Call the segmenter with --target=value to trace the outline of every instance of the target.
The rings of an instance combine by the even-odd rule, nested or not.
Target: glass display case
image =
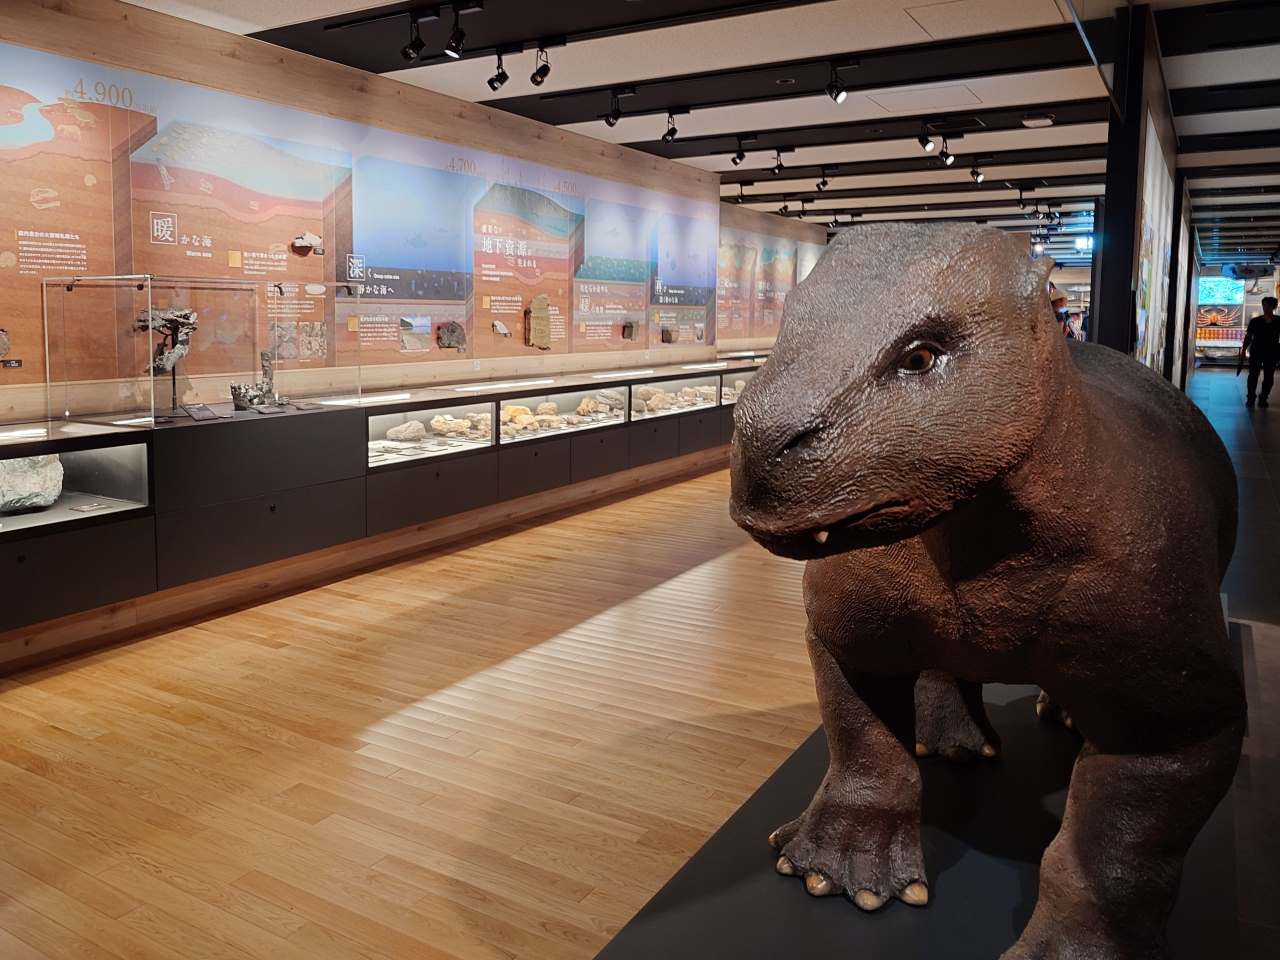
[[[671,415],[716,406],[720,387],[720,375],[705,375],[666,380],[643,384],[634,384],[630,386],[631,414],[633,420]]]
[[[490,447],[494,444],[494,404],[486,402],[464,405],[370,415],[368,419],[368,466],[373,468]]]
[[[626,423],[626,388],[599,386],[501,400],[499,404],[500,443],[514,442]]]
[[[731,405],[736,403],[742,391],[756,374],[757,369],[743,369],[727,372],[721,375],[721,404],[726,405]]]
[[[359,285],[137,275],[133,276],[51,278],[43,280],[49,417],[133,426],[186,416],[207,420],[230,411],[211,412],[209,406],[226,405],[233,409],[275,413],[285,404],[316,397],[359,395],[360,329],[338,330],[335,305],[341,296],[359,301]]]
[[[148,446],[136,429],[112,429],[102,424],[54,423],[9,424],[0,428],[0,538],[17,531],[147,508],[149,503]]]

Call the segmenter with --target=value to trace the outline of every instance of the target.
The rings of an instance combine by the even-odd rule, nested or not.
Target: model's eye
[[[937,364],[939,357],[939,352],[935,347],[925,344],[920,344],[914,346],[901,356],[898,363],[898,367],[900,371],[911,374],[921,374],[929,372]]]

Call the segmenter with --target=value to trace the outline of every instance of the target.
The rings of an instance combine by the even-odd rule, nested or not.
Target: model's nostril
[[[782,447],[782,453],[786,453],[805,449],[813,445],[821,432],[822,428],[818,425],[813,425],[794,434]]]

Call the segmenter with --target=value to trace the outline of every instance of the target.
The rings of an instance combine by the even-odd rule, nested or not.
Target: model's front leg
[[[915,764],[899,737],[910,736],[913,679],[847,673],[817,638],[809,634],[809,649],[831,757],[828,772],[808,808],[800,817],[776,830],[769,840],[780,853],[776,867],[781,874],[804,876],[807,892],[819,896],[845,892],[862,910],[876,910],[893,896],[913,905],[925,905],[928,895],[920,843],[921,780]]]
[[[914,691],[915,709],[915,752],[920,758],[939,754],[953,761],[965,761],[977,755],[989,758],[996,757],[1001,740],[987,717],[980,683],[962,680],[942,671],[922,670],[916,682]]]
[[[1097,701],[1080,705],[1080,723],[1087,741],[1074,767],[1062,827],[1042,859],[1038,900],[1033,915],[1017,943],[1003,955],[1003,960],[1159,960],[1168,956],[1164,929],[1177,895],[1184,858],[1193,840],[1229,788],[1239,756],[1244,714],[1243,701],[1230,666],[1218,666],[1215,677],[1201,665],[1194,702],[1206,709],[1172,712],[1164,718],[1152,703],[1120,703],[1120,708],[1159,722],[1140,732],[1114,737],[1114,725],[1099,721]],[[1101,745],[1090,739],[1094,724],[1103,728]]]

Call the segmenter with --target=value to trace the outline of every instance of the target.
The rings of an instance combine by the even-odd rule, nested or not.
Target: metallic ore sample
[[[913,752],[994,755],[998,744],[981,708],[981,682],[1033,682],[1044,688],[1083,736],[1060,831],[1043,856],[1035,911],[1005,960],[1053,957],[1098,960],[1166,957],[1165,930],[1187,848],[1231,784],[1240,749],[1246,707],[1224,628],[1218,588],[1235,546],[1237,497],[1232,463],[1209,423],[1181,392],[1147,368],[1108,348],[1065,339],[1051,314],[1046,290],[1050,259],[1031,260],[1024,245],[999,230],[969,226],[880,224],[846,230],[788,297],[777,348],[737,401],[732,452],[732,514],[766,549],[808,562],[804,580],[809,650],[831,755],[827,776],[807,809],[772,835],[780,874],[800,876],[811,895],[845,894],[862,910],[876,910],[892,897],[921,906],[931,894],[920,842],[921,779]]]
[[[270,405],[276,403],[274,387],[274,357],[271,351],[263,351],[260,355],[262,376],[260,380],[252,384],[230,384],[230,390],[235,410],[249,410],[255,407]]]
[[[0,513],[6,513],[44,509],[54,504],[62,493],[64,470],[57,454],[0,460]]]
[[[452,348],[462,350],[466,345],[466,336],[465,329],[462,324],[455,321],[443,321],[437,325],[437,342],[439,347],[443,349]]]
[[[191,338],[198,325],[198,314],[191,309],[176,309],[163,310],[153,309],[140,315],[135,325],[138,330],[150,330],[160,335],[160,342],[156,344],[152,359],[147,371],[153,375],[172,372],[179,361],[189,353]]]

